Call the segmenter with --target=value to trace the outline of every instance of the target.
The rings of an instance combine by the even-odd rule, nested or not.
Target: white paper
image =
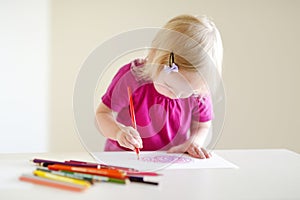
[[[237,166],[226,160],[214,153],[212,153],[212,157],[208,159],[199,159],[193,158],[186,154],[172,154],[160,151],[150,152],[145,152],[141,151],[140,154],[140,160],[137,159],[137,155],[133,152],[97,152],[91,153],[98,162],[105,164],[132,168],[143,171],[155,171],[167,169],[191,169],[214,168],[238,168]]]

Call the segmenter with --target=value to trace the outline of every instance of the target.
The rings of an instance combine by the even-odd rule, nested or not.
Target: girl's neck
[[[172,99],[176,99],[178,98],[168,87],[163,85],[163,84],[157,82],[153,82],[154,87],[157,92],[162,95]]]

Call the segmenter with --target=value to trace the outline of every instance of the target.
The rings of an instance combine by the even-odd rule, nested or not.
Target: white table
[[[35,168],[27,161],[35,157],[66,160],[70,159],[94,161],[88,153],[65,153],[27,154],[0,154],[0,199],[3,200],[23,199],[38,200],[68,199],[73,200],[80,199],[89,200],[132,199],[149,199],[153,200],[166,199],[184,199],[188,200],[195,199],[201,200],[206,199],[212,200],[219,199],[300,199],[300,155],[291,151],[283,149],[269,149],[267,150],[216,150],[214,152],[231,162],[239,166],[239,169],[211,169],[189,170],[165,170],[160,172],[164,174],[162,178],[159,186],[155,186],[132,183],[128,185],[123,185],[104,183],[100,183],[94,186],[82,193],[66,191],[22,182],[18,180],[19,175],[23,173],[30,173]]]

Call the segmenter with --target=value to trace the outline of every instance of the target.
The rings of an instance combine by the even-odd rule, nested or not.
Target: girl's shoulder
[[[130,64],[131,64],[131,67],[141,67],[146,63],[146,59],[142,58],[136,58],[138,59],[134,59]]]
[[[144,62],[144,60],[142,59],[136,59],[120,67],[116,74],[114,76],[111,83],[112,87],[119,86],[123,87],[124,86],[129,86],[133,89],[138,87],[144,83],[140,80],[138,78],[134,72],[134,69],[132,68],[143,66]]]
[[[119,79],[125,75],[129,73],[131,74],[132,72],[132,68],[134,67],[138,67],[143,65],[144,63],[144,59],[134,59],[134,60],[120,67],[117,71],[117,72],[114,77],[115,79]]]
[[[211,95],[208,93],[202,93],[204,94],[193,95],[189,98],[192,102],[199,106],[200,105],[208,105],[212,104],[212,102]]]
[[[145,59],[138,58],[136,59],[135,59],[128,63],[122,66],[121,66],[116,75],[119,76],[121,76],[129,72],[132,72],[132,69],[135,67],[142,67],[146,61]]]

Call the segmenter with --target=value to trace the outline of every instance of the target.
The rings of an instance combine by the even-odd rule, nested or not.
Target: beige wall
[[[51,73],[50,138],[49,145],[51,151],[82,151],[81,146],[75,132],[72,108],[72,95],[75,79],[82,63],[92,50],[111,36],[121,32],[141,27],[155,27],[162,26],[167,20],[176,15],[185,13],[197,15],[204,14],[213,18],[220,30],[224,45],[224,65],[223,74],[226,91],[226,118],[222,135],[216,148],[288,148],[300,152],[299,116],[300,110],[300,96],[299,92],[300,78],[300,63],[299,58],[300,36],[300,1],[295,0],[267,1],[240,0],[214,1],[188,0],[190,1],[174,0],[130,1],[54,0],[51,6],[52,10]]]

